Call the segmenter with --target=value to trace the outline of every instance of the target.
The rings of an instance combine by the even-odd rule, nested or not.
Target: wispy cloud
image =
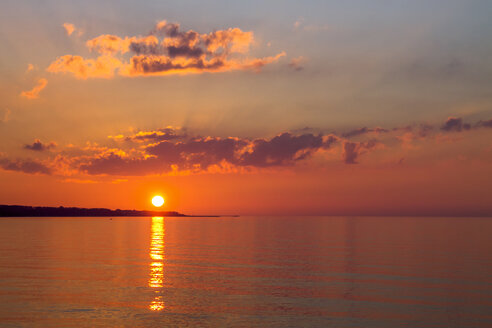
[[[373,128],[363,127],[362,128],[358,128],[347,132],[342,134],[343,137],[348,138],[371,133],[374,134],[388,133],[390,130],[378,127]]]
[[[72,73],[77,79],[98,78],[112,78],[116,69],[122,65],[121,61],[111,56],[101,56],[94,59],[85,59],[80,56],[65,55],[58,58],[53,62],[50,65],[47,69],[48,72],[55,73]]]
[[[9,121],[10,120],[11,110],[8,108],[6,108],[0,116],[0,123],[5,123]]]
[[[121,135],[111,136],[108,137],[116,141],[139,142],[139,143],[146,142],[157,142],[167,140],[171,140],[186,137],[186,132],[183,128],[168,127],[164,128],[150,131],[140,131],[134,134],[127,136]]]
[[[99,183],[98,181],[87,179],[69,178],[65,178],[67,179],[63,179],[62,182],[67,183],[85,184],[95,184]]]
[[[294,22],[293,27],[294,30],[309,32],[311,32],[326,31],[330,29],[330,26],[325,24],[324,25],[314,24],[306,24],[304,19],[305,18],[301,17]]]
[[[492,128],[492,119],[484,121],[479,121],[477,124],[478,127]]]
[[[232,28],[201,34],[192,30],[182,31],[179,24],[162,21],[155,25],[150,34],[143,36],[130,36],[120,37],[115,35],[103,34],[86,42],[87,47],[93,52],[99,55],[94,58],[86,58],[76,55],[65,55],[59,57],[48,66],[47,71],[54,73],[71,73],[78,79],[97,78],[110,78],[117,74],[128,77],[158,75],[212,73],[239,70],[252,70],[259,71],[264,66],[274,62],[285,56],[285,52],[281,52],[275,55],[258,58],[247,55],[254,43],[254,34],[250,31],[243,31],[238,28]]]
[[[71,36],[72,34],[76,33],[77,36],[81,36],[83,33],[83,31],[75,26],[75,25],[71,23],[66,22],[63,24],[63,28],[65,29],[67,36]]]
[[[35,66],[33,64],[29,63],[26,70],[26,73],[33,71],[35,68]]]
[[[300,71],[304,69],[304,63],[307,61],[305,57],[301,56],[298,56],[300,57],[292,58],[289,63],[289,67],[297,71]]]
[[[28,91],[22,91],[20,95],[28,99],[35,99],[39,98],[39,94],[46,86],[48,82],[46,79],[42,78],[40,80],[39,78],[37,85],[33,87],[34,88]]]

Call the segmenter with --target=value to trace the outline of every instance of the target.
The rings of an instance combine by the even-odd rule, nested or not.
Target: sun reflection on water
[[[164,270],[164,238],[165,234],[164,221],[163,217],[152,217],[151,236],[151,240],[149,256],[153,260],[150,264],[150,276],[148,285],[152,288],[163,288]],[[156,296],[149,306],[150,310],[155,311],[159,311],[164,309],[164,304],[162,296]]]

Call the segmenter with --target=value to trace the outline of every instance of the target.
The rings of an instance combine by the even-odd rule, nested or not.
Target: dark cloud
[[[23,148],[28,150],[37,151],[45,151],[56,147],[56,143],[52,142],[51,142],[47,144],[46,143],[42,143],[39,139],[35,139],[35,141],[31,144],[25,144]]]
[[[193,47],[190,47],[186,45],[183,45],[179,46],[170,46],[167,48],[169,56],[172,58],[177,57],[184,57],[197,58],[201,57],[204,53],[202,49]]]
[[[425,124],[420,124],[418,127],[418,131],[417,133],[419,137],[424,138],[428,136],[434,129],[435,128],[431,125]]]
[[[157,38],[153,37],[148,37],[132,40],[129,45],[129,50],[138,55],[161,55],[165,54],[165,47],[162,46]]]
[[[281,165],[292,164],[293,162],[305,159],[312,155],[312,153],[320,149],[327,149],[339,139],[334,136],[329,136],[325,138],[321,135],[305,134],[298,136],[293,135],[289,133],[284,133],[269,140],[262,139],[258,139],[253,142],[252,150],[244,153],[239,160],[240,165],[249,165],[259,167],[276,166]]]
[[[165,163],[155,158],[128,158],[116,153],[111,153],[91,159],[89,162],[81,164],[78,169],[81,171],[93,175],[113,175],[136,176],[165,173],[171,170],[169,163]]]
[[[470,124],[464,123],[463,122],[462,118],[451,117],[447,119],[447,121],[441,126],[441,130],[448,132],[459,132],[463,130],[470,130],[471,126]]]
[[[299,56],[301,57],[293,58],[291,59],[288,64],[289,67],[296,71],[300,71],[304,69],[304,65],[305,59],[303,56]]]
[[[492,128],[492,119],[488,120],[481,120],[476,123],[472,125],[468,123],[464,123],[462,118],[451,117],[447,119],[447,121],[442,125],[441,130],[443,130],[449,132],[460,132],[466,130],[481,128]]]
[[[62,172],[77,172],[93,175],[108,175],[137,176],[172,173],[181,174],[209,172],[238,172],[271,167],[287,167],[306,160],[320,152],[338,153],[345,164],[358,164],[361,156],[379,148],[395,145],[395,140],[401,140],[408,148],[415,139],[420,141],[436,137],[436,132],[432,125],[421,124],[389,129],[364,127],[347,132],[340,137],[334,134],[315,133],[309,128],[300,129],[295,132],[285,132],[271,138],[260,138],[254,139],[227,137],[188,137],[186,129],[169,127],[147,131],[141,131],[127,135],[112,136],[111,139],[124,142],[118,143],[119,147],[111,148],[101,145],[89,145],[83,148],[63,149],[48,165],[32,160],[9,160],[4,158],[0,162],[0,167],[7,170],[14,170],[29,173],[39,173],[50,174],[53,167]],[[451,117],[440,127],[444,131],[462,131],[472,129],[470,124],[463,123],[463,119]],[[54,147],[54,143],[44,144],[38,139],[33,144],[25,145],[26,149],[40,151]],[[389,133],[380,140],[366,138],[359,141],[350,141],[349,137],[366,135],[371,133]],[[484,128],[492,128],[492,120],[475,122],[473,129]],[[342,144],[334,149],[334,144]]]
[[[374,128],[372,128],[362,127],[342,134],[343,137],[348,138],[369,133],[386,133],[391,131],[383,128],[378,127]]]
[[[177,142],[163,141],[145,147],[145,152],[148,156],[137,158],[124,157],[120,154],[112,153],[106,154],[81,165],[80,169],[90,174],[127,175],[136,175],[159,174],[166,173],[174,169],[199,171],[206,170],[212,165],[221,165],[224,161],[231,164],[236,161],[236,153],[242,147],[246,146],[246,141],[234,138],[195,138],[182,142]]]
[[[349,164],[354,164],[358,163],[356,161],[358,157],[358,143],[352,142],[345,142],[343,146],[343,159],[344,163]]]
[[[40,162],[28,159],[26,160],[12,160],[4,158],[0,158],[0,167],[5,170],[22,172],[32,174],[40,173],[41,174],[51,174],[52,172],[51,168]]]
[[[215,71],[219,70],[225,66],[225,62],[220,59],[206,60],[202,59],[198,59],[191,61],[178,61],[166,56],[149,56],[142,55],[131,57],[129,69],[130,75],[152,75],[170,72],[175,72],[179,71],[186,73],[205,71]]]
[[[158,144],[147,147],[146,150],[149,154],[153,155],[165,163],[177,165],[185,169],[189,169],[198,164],[201,168],[205,169],[214,164],[220,164],[223,160],[234,165],[236,162],[236,153],[240,151],[248,142],[244,140],[236,138],[218,138],[208,137],[206,138],[194,138],[183,142],[173,143],[165,141]]]
[[[370,140],[366,142],[352,142],[346,141],[343,145],[343,149],[342,158],[345,164],[358,164],[358,159],[360,155],[364,153],[368,150],[372,149],[377,146],[379,142],[375,140]]]
[[[482,121],[482,120],[478,122],[476,126],[479,127],[492,128],[492,119],[486,121]]]
[[[253,140],[236,138],[199,137],[177,142],[169,140],[161,141],[144,147],[144,154],[138,158],[126,157],[114,151],[91,159],[79,166],[81,170],[90,174],[142,175],[164,173],[175,170],[205,171],[214,165],[220,166],[227,165],[238,167],[256,167],[256,168],[291,165],[298,161],[307,159],[317,151],[329,148],[339,140],[337,136],[330,135],[326,136],[309,134],[295,135],[286,132],[270,139],[257,139]]]

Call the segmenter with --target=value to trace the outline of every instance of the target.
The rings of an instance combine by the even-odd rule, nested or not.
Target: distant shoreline
[[[220,217],[220,215],[188,215],[173,211],[150,211],[128,210],[124,210],[118,209],[114,210],[103,208],[89,208],[67,207],[39,207],[15,205],[0,205],[0,217],[140,217],[144,216],[177,217]]]

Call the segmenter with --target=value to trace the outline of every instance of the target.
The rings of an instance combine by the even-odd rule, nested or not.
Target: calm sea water
[[[379,327],[492,327],[492,218],[389,218],[317,217],[243,217],[239,218],[80,218],[0,218],[0,327]]]

